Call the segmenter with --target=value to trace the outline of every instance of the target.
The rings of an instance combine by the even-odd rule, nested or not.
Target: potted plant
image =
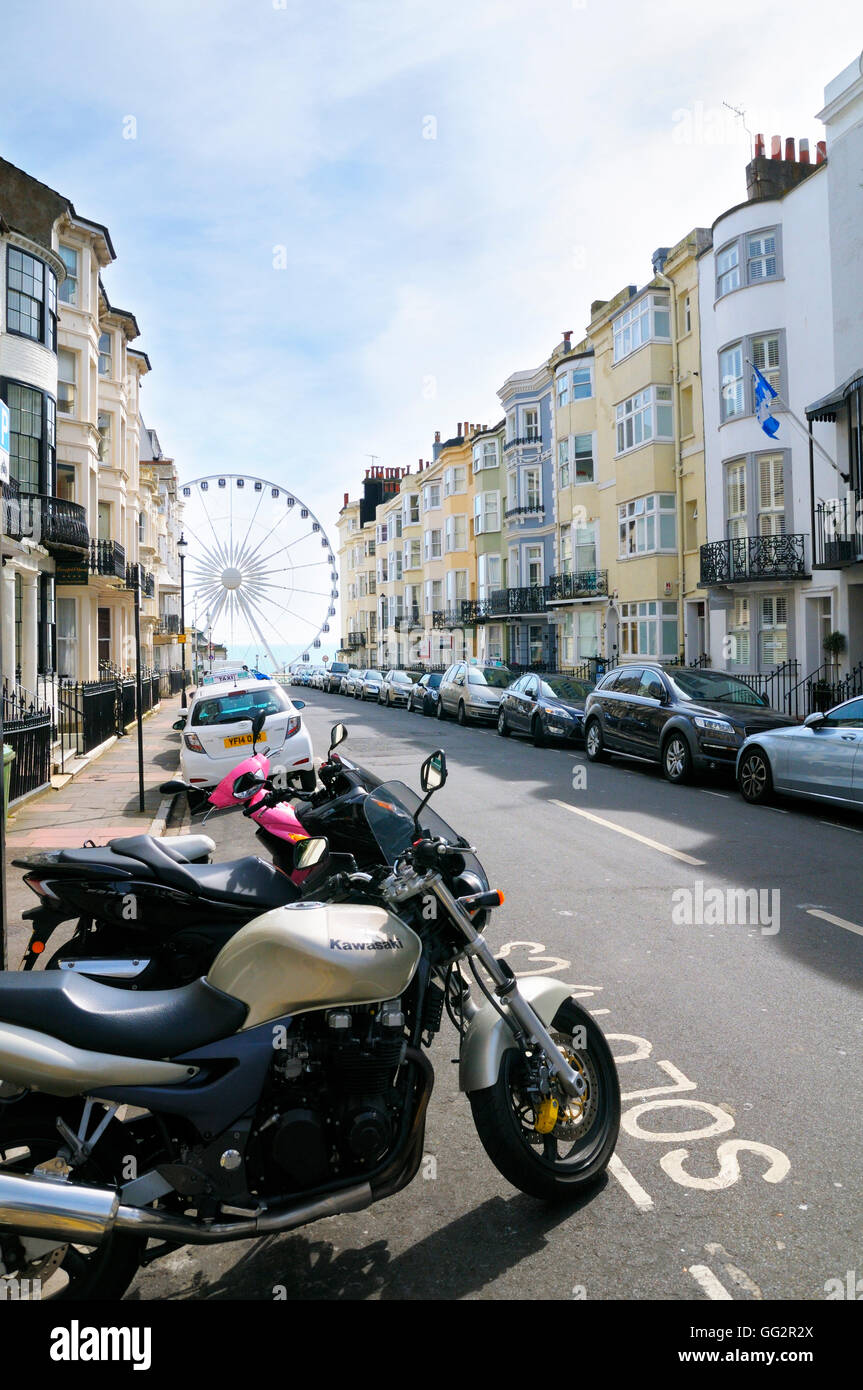
[[[832,631],[825,636],[823,640],[823,650],[831,660],[831,664],[838,667],[838,659],[844,652],[847,646],[845,635],[838,631]]]

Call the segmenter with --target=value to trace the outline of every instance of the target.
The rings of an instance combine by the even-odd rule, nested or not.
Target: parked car
[[[594,687],[593,682],[555,674],[541,675],[530,673],[519,678],[504,691],[498,710],[497,727],[499,735],[506,737],[513,732],[529,733],[538,748],[550,742],[583,738],[583,718],[587,696]]]
[[[420,672],[409,672],[402,670],[389,670],[384,677],[378,697],[379,702],[390,707],[400,704],[407,705],[410,692],[414,684],[420,680]]]
[[[683,784],[696,772],[735,766],[738,751],[748,735],[793,725],[797,722],[774,709],[741,678],[716,670],[635,662],[618,667],[603,677],[587,698],[584,719],[585,748],[590,761],[604,761],[613,753],[659,762],[668,781]]]
[[[289,774],[296,773],[303,790],[314,790],[316,783],[311,739],[301,717],[304,701],[291,699],[286,690],[273,681],[261,681],[253,677],[236,683],[202,687],[188,706],[182,727],[179,718],[173,727],[181,729],[181,767],[183,779],[195,787],[215,786],[240,762],[250,755],[252,744],[251,720],[257,714],[265,710],[266,718],[257,751],[268,755],[273,766],[284,766]]]
[[[354,690],[357,679],[360,673],[354,669],[349,669],[341,678],[338,689],[338,694],[345,696],[350,696],[354,694]]]
[[[749,735],[739,751],[736,768],[738,785],[744,799],[753,804],[766,804],[775,792],[829,801],[863,810],[863,697],[855,697],[824,713],[811,713],[801,725]]]
[[[436,714],[439,697],[439,689],[442,678],[442,673],[426,673],[413,685],[408,698],[408,711],[420,710],[424,715],[431,716]]]
[[[382,673],[373,669],[367,669],[359,673],[360,678],[357,682],[355,690],[355,697],[363,701],[368,698],[378,701],[384,677]]]
[[[504,692],[513,681],[515,675],[509,668],[502,666],[487,666],[461,661],[450,666],[443,676],[439,689],[439,700],[436,711],[438,719],[444,719],[448,713],[454,715],[462,726],[473,721],[496,723],[499,705]]]
[[[333,661],[325,671],[322,688],[329,693],[338,693],[340,688],[342,677],[349,672],[350,668],[346,662]]]
[[[315,667],[311,673],[310,684],[312,688],[323,689],[323,682],[326,675],[326,667]]]

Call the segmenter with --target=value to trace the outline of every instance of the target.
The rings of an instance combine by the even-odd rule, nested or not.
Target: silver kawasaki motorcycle
[[[140,1267],[183,1245],[221,1243],[294,1229],[323,1217],[361,1209],[406,1187],[420,1168],[433,1072],[427,1053],[446,1011],[460,1037],[460,1088],[467,1093],[480,1139],[494,1165],[512,1185],[540,1199],[571,1201],[602,1175],[612,1155],[619,1127],[620,1095],[615,1065],[601,1030],[561,984],[546,976],[518,980],[486,943],[481,928],[503,895],[491,889],[470,846],[429,809],[429,797],[446,779],[445,755],[437,751],[421,767],[422,800],[401,783],[382,784],[363,802],[367,823],[381,850],[380,868],[337,874],[315,890],[321,901],[302,900],[265,912],[239,930],[219,953],[205,978],[170,991],[128,992],[72,972],[0,974],[0,1279],[40,1280],[43,1298],[120,1298]],[[309,840],[300,867],[308,867],[326,853],[326,840]]]

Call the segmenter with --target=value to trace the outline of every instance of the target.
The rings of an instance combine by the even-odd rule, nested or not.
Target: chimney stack
[[[349,500],[349,495],[346,491],[344,494],[344,504],[345,508],[348,504]]]
[[[565,352],[569,352],[571,347],[572,330],[563,331],[563,346]]]
[[[826,160],[827,156],[826,140],[819,140],[816,144],[816,164],[821,164]]]
[[[799,163],[808,165],[810,162],[810,155],[809,140],[806,138],[801,138],[799,142]]]
[[[440,443],[441,441],[440,430],[435,431],[434,440],[435,443]]]

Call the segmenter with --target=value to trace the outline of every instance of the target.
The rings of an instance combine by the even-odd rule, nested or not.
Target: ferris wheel
[[[251,662],[267,655],[275,671],[286,670],[291,663],[320,647],[330,627],[338,594],[335,558],[330,541],[314,514],[293,492],[259,477],[235,474],[213,474],[181,484],[184,535],[188,545],[186,561],[186,608],[196,614],[196,627],[208,629],[211,643],[227,646],[230,658]]]

